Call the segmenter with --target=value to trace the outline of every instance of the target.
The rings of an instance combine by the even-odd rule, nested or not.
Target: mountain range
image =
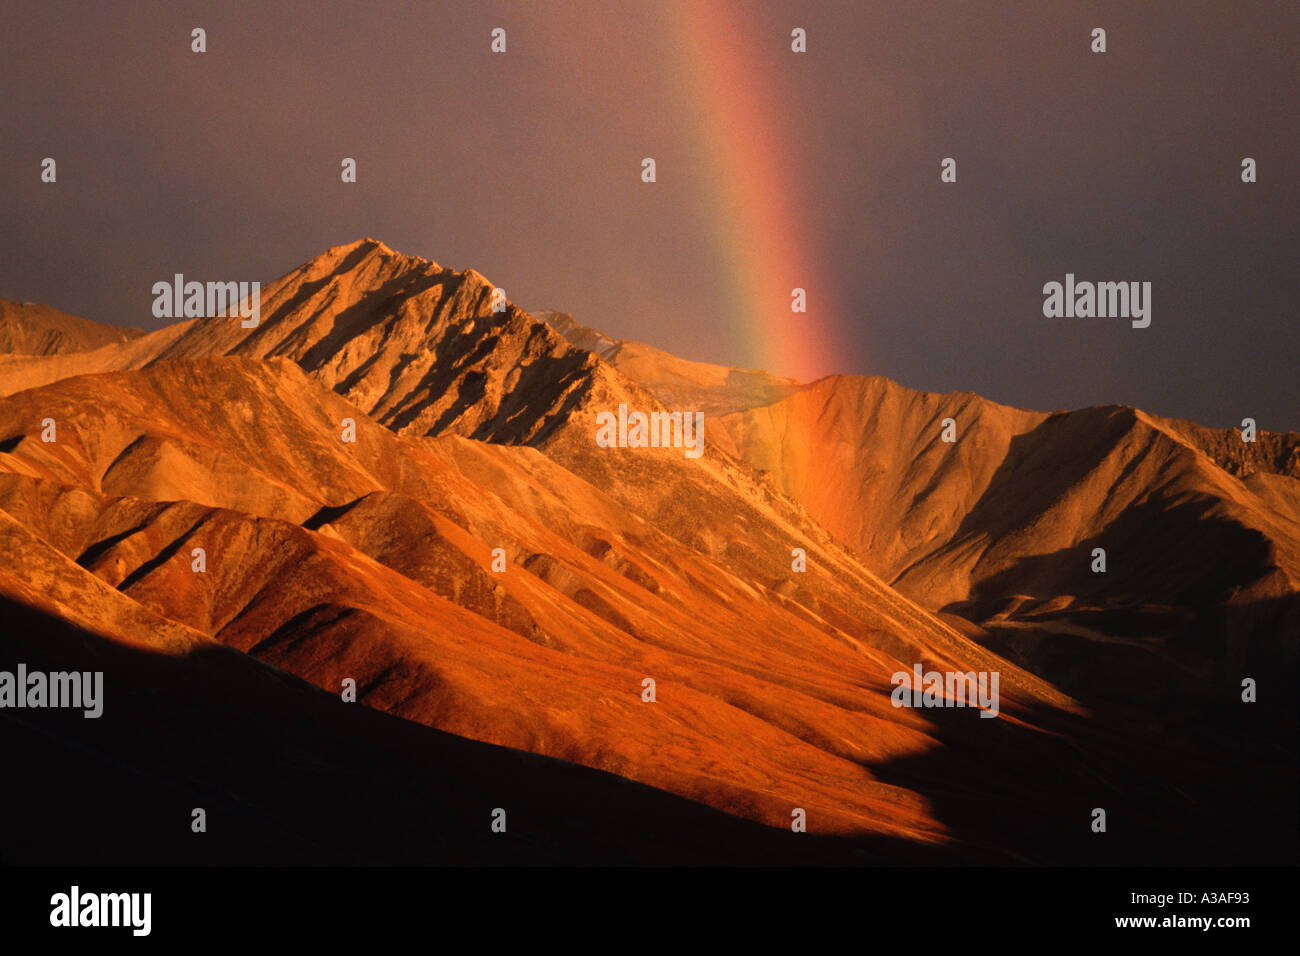
[[[180,322],[149,333],[95,323],[43,306],[0,303],[0,662],[105,671],[104,718],[0,710],[7,745],[32,760],[32,789],[6,792],[5,860],[155,862],[200,858],[217,862],[783,862],[1214,863],[1294,860],[1297,782],[1294,698],[1300,618],[1300,434],[1215,430],[1117,405],[1046,414],[1001,406],[971,394],[924,394],[882,378],[835,376],[810,383],[697,362],[588,329],[564,312],[494,311],[492,282],[365,240],[333,248],[265,286],[256,329],[224,316]],[[669,448],[600,448],[594,441],[596,415],[618,408],[705,412],[704,457]],[[999,713],[894,706],[895,675],[914,669],[999,674]],[[66,790],[78,778],[97,782],[93,807],[80,817]],[[214,840],[195,849],[192,807],[209,806]],[[104,849],[86,850],[105,826],[117,835]],[[510,821],[504,835],[488,828],[498,807]],[[1090,827],[1095,807],[1108,813],[1107,833]]]

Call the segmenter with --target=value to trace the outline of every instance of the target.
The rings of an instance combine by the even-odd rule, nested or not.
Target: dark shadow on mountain
[[[375,245],[363,243],[349,253],[343,261],[330,273],[316,280],[303,282],[290,300],[284,303],[270,316],[264,317],[257,327],[239,341],[229,354],[240,355],[254,355],[261,339],[271,335],[283,317],[293,314],[339,275],[348,273],[373,251]]]
[[[335,317],[331,331],[314,344],[297,362],[308,374],[316,371],[346,345],[375,327],[391,320],[399,311],[405,301],[434,287],[444,287],[456,284],[459,278],[443,273],[430,275],[403,273],[386,282]],[[351,384],[360,378],[358,372],[349,377]],[[341,386],[337,390],[343,393],[345,389]]]
[[[1127,509],[1101,531],[1071,547],[1048,554],[1028,556],[976,583],[970,600],[950,603],[941,610],[977,623],[986,631],[985,645],[1078,698],[1123,699],[1140,692],[1155,700],[1200,696],[1213,685],[1238,685],[1245,668],[1260,673],[1295,672],[1296,639],[1300,634],[1299,594],[1259,602],[1237,600],[1238,589],[1274,570],[1268,541],[1262,534],[1211,513],[1208,501],[1196,498],[1174,506],[1155,500]],[[1105,549],[1107,571],[1091,571],[1094,548]]]
[[[512,383],[499,394],[488,396],[490,364],[501,343],[501,326],[479,317],[470,324],[448,333],[439,347],[438,360],[408,394],[408,399],[382,416],[381,423],[399,433],[454,388],[455,400],[443,410],[434,424],[422,432],[429,437],[458,430],[475,439],[503,444],[542,443],[589,392],[592,357],[586,351],[566,346],[560,354],[553,354],[556,334],[542,323],[533,320],[521,352],[540,352],[533,360],[514,365]],[[486,407],[491,414],[471,429],[459,429],[457,424],[467,412]]]
[[[318,531],[325,525],[335,521],[352,510],[370,495],[366,493],[351,501],[338,506],[323,505],[310,517],[302,523],[302,527],[312,531]]]
[[[1168,684],[1168,662],[1158,659],[1136,679],[1124,669],[1132,659],[1113,660],[1115,686],[1090,694],[1087,685],[1068,689],[1088,709],[1085,716],[1041,706],[1003,706],[1003,713],[1020,721],[981,718],[973,709],[929,708],[922,711],[943,747],[912,757],[869,765],[873,775],[926,796],[938,818],[972,849],[998,848],[1021,862],[1090,865],[1294,865],[1297,849],[1297,731],[1295,705],[1297,628],[1274,654],[1221,668],[1202,681],[1182,677]],[[1230,608],[1227,630],[1264,621],[1300,622],[1298,599],[1289,597]],[[1252,675],[1258,683],[1257,703],[1243,702],[1241,678]],[[1107,832],[1092,832],[1093,809],[1106,810]],[[1226,623],[1207,616],[1200,625],[1220,634]],[[1023,666],[1053,674],[1040,660],[1017,662]],[[1065,660],[1090,656],[1094,649],[1074,650]]]
[[[1156,497],[1126,509],[1099,532],[1055,553],[1025,556],[1007,568],[975,582],[967,610],[976,614],[1010,595],[1023,594],[1045,599],[1064,594],[1088,598],[1107,605],[1160,604],[1200,608],[1221,601],[1235,588],[1249,583],[1271,570],[1270,544],[1264,534],[1212,513],[1215,502],[1201,498],[1172,503]],[[1094,572],[1092,568],[1096,547],[1105,551],[1106,571]]]
[[[170,561],[191,538],[211,517],[211,512],[202,515],[187,529],[160,549],[157,554],[131,572],[119,585],[119,590],[126,591],[136,583],[144,579],[155,570]]]
[[[942,746],[924,754],[869,766],[874,776],[924,795],[958,843],[940,850],[899,839],[824,837],[769,828],[622,778],[537,755],[470,741],[343,701],[294,677],[217,644],[182,658],[126,648],[19,604],[0,600],[0,669],[101,670],[105,672],[104,716],[90,721],[79,712],[0,709],[5,757],[25,772],[0,791],[0,850],[9,863],[76,864],[932,864],[1225,864],[1294,862],[1296,765],[1294,713],[1284,707],[1231,703],[1154,714],[1140,699],[1081,718],[1048,708],[1014,709],[1018,722],[980,718],[975,710],[927,709]],[[192,809],[207,811],[207,833],[190,832]],[[1281,700],[1292,686],[1265,680],[1262,693]],[[491,812],[506,809],[507,833],[491,833]],[[1107,810],[1107,833],[1090,830],[1095,806]]]
[[[546,757],[460,738],[350,703],[219,644],[179,657],[127,648],[8,599],[0,599],[0,669],[104,671],[104,716],[86,720],[80,711],[0,708],[0,749],[10,766],[23,768],[0,788],[0,854],[8,865],[485,864],[859,864],[961,862],[954,853],[887,838],[830,838],[769,828],[619,777]],[[506,810],[506,833],[493,833],[490,825],[495,808]],[[193,809],[206,811],[206,833],[191,832]]]
[[[957,543],[970,534],[1000,537],[1047,511],[1066,489],[1072,487],[1098,465],[1137,423],[1134,409],[1111,406],[1100,406],[1080,410],[1053,414],[1029,431],[1012,438],[1006,454],[991,478],[983,495],[967,513],[951,539]],[[1130,469],[1137,463],[1131,458],[1125,466]]]
[[[109,536],[87,547],[76,559],[77,563],[83,567],[88,567],[96,561],[115,545],[148,527],[148,523],[141,523],[132,526],[121,532]]]

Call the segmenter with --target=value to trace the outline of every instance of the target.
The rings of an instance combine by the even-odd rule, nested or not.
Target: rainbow
[[[746,17],[735,0],[672,0],[668,7],[670,43],[679,60],[685,101],[700,106],[691,113],[709,164],[706,173],[710,191],[716,197],[712,236],[728,275],[729,334],[742,348],[732,361],[805,381],[843,370],[836,358],[837,319],[834,283],[821,272],[801,202],[795,163],[788,159],[782,145],[795,133],[768,105],[789,99],[769,94],[773,85],[762,72],[753,68],[752,51],[782,40],[774,30],[755,37],[752,16]],[[791,311],[793,288],[807,290],[807,313]]]

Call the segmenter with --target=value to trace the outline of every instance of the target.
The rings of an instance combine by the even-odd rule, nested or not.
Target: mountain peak
[[[375,251],[392,254],[393,250],[380,240],[370,237],[366,237],[349,243],[331,247],[326,251],[325,255],[338,254],[346,255],[358,250]]]
[[[300,276],[310,279],[319,279],[330,274],[352,272],[372,261],[394,263],[400,268],[409,267],[442,271],[442,267],[431,260],[398,252],[379,240],[368,237],[347,243],[333,246],[308,260],[285,277]]]

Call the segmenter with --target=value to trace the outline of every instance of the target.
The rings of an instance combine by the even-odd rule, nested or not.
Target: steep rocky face
[[[1166,431],[1178,439],[1205,453],[1222,469],[1245,481],[1257,474],[1284,477],[1300,480],[1300,434],[1258,431],[1251,442],[1242,441],[1242,431],[1235,429],[1212,429],[1187,421],[1146,416],[1153,425]],[[1291,487],[1283,483],[1277,483],[1279,487]]]
[[[496,442],[521,443],[540,439],[588,389],[594,361],[585,351],[572,347],[548,326],[502,300],[503,311],[494,311],[493,285],[473,269],[458,273],[427,260],[401,255],[370,239],[329,250],[263,289],[260,326],[249,331],[228,317],[193,322],[184,333],[158,350],[151,360],[229,355],[257,358],[286,358],[396,433],[432,434],[454,433]]]
[[[472,269],[459,273],[427,260],[398,254],[372,239],[330,249],[262,289],[259,326],[246,330],[238,317],[220,316],[177,323],[128,343],[66,357],[58,362],[15,356],[0,359],[0,377],[7,393],[78,374],[140,368],[159,361],[229,355],[260,359],[286,358],[395,432],[422,434],[454,433],[504,443],[524,443],[542,438],[589,389],[596,358],[511,304],[495,312],[492,284]]]

